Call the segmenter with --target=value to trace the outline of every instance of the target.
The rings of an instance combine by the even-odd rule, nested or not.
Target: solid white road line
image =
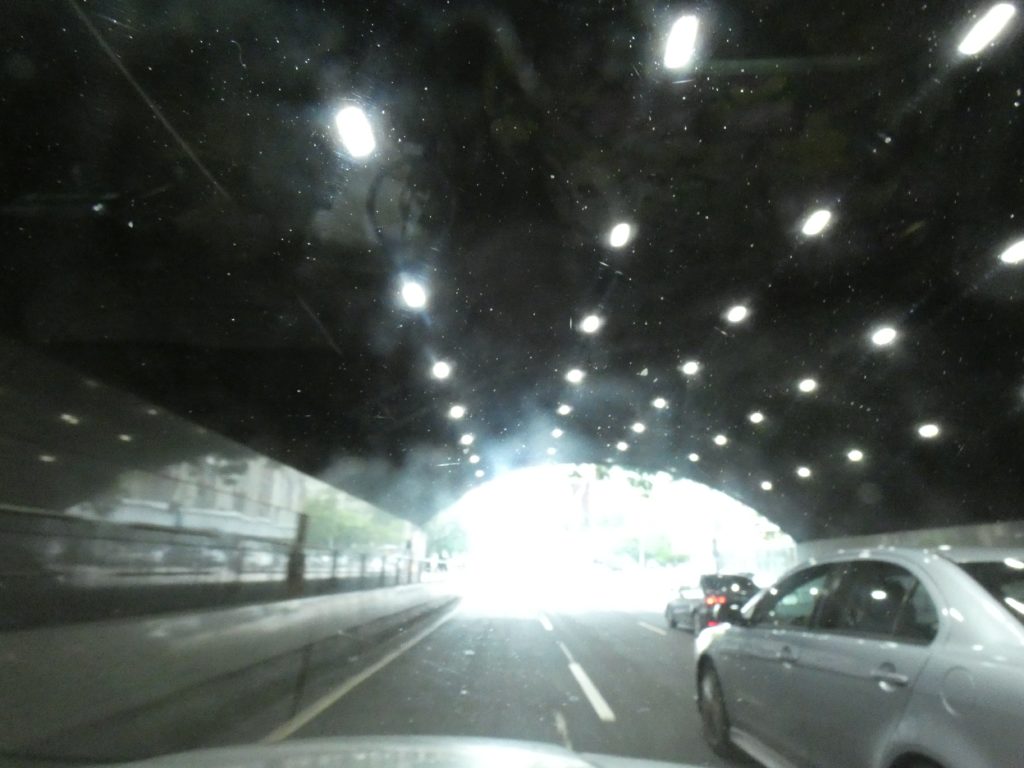
[[[641,621],[637,623],[639,626],[657,634],[664,636],[667,635],[667,631],[659,627],[650,624],[646,622]]]
[[[553,631],[553,626],[547,616],[543,614],[538,614],[538,620],[544,629],[549,632]]]
[[[554,710],[554,716],[555,728],[562,740],[564,746],[569,750],[573,750],[573,746],[569,736],[567,722],[561,710]]]
[[[387,666],[416,645],[448,621],[455,612],[454,608],[436,621],[370,666],[347,680],[286,722],[275,729],[261,740],[261,743],[268,744],[279,742],[287,738],[314,719],[362,683]]]
[[[558,646],[559,646],[566,657],[570,664],[575,663],[575,659],[570,652],[563,642],[557,641]]]
[[[568,667],[600,720],[607,722],[615,722],[616,718],[614,713],[597,688],[581,666],[575,662],[571,662]]]

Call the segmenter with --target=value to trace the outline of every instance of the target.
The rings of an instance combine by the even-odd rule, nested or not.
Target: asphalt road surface
[[[98,763],[139,758],[206,747],[350,735],[409,735],[464,736],[524,740],[568,746],[577,751],[660,760],[698,766],[730,766],[703,743],[694,697],[693,635],[668,628],[659,613],[592,607],[569,612],[523,606],[504,612],[465,600],[460,606],[429,614],[382,644],[339,638],[337,647],[319,648],[289,655],[171,697],[152,706],[51,737],[31,753]]]
[[[581,752],[603,753],[710,766],[729,766],[703,743],[694,698],[693,636],[667,627],[659,614],[633,612],[547,613],[511,618],[478,613],[464,606],[412,637],[397,650],[376,661],[377,670],[350,689],[352,678],[322,695],[273,732],[271,739],[377,734],[454,735],[530,740],[565,745]]]

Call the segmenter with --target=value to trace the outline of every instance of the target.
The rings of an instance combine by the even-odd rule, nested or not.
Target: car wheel
[[[665,617],[669,627],[673,629],[677,627],[677,620],[674,614],[671,610],[666,610]]]
[[[738,751],[732,744],[729,734],[730,725],[723,692],[717,673],[709,663],[701,672],[699,680],[699,697],[698,702],[702,723],[702,731],[704,739],[716,754],[729,758],[738,757]]]

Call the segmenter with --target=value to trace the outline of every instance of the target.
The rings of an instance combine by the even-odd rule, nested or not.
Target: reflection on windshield
[[[749,763],[892,768],[920,760],[994,768],[1020,760],[1015,728],[1024,681],[1024,529],[1020,509],[1022,178],[1020,5],[990,0],[953,7],[913,4],[624,4],[475,2],[352,4],[106,0],[10,1],[0,59],[0,230],[0,749],[0,760],[86,764],[241,745],[252,751],[182,756],[183,764],[498,762],[616,765],[615,756],[726,768]]]

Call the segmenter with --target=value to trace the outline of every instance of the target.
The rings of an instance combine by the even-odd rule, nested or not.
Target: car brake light
[[[705,598],[705,604],[709,606],[720,605],[724,605],[728,599],[723,595],[710,595]]]
[[[720,623],[714,620],[708,620],[706,624],[707,627],[714,627],[716,626]]]

